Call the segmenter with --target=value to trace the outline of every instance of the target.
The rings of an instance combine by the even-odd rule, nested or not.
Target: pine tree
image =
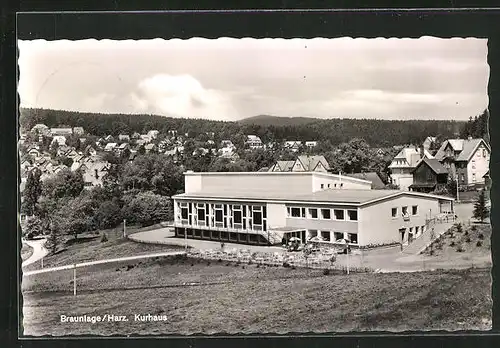
[[[40,177],[41,177],[41,171],[35,168],[29,172],[28,177],[26,182],[26,186],[23,193],[23,203],[22,210],[26,215],[31,216],[35,214],[37,209],[37,204],[38,200],[42,193],[42,189]]]
[[[479,219],[482,223],[488,217],[490,212],[487,206],[486,207],[485,192],[483,188],[474,206],[473,215],[474,218]]]

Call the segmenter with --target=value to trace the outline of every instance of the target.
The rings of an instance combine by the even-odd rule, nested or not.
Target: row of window
[[[404,206],[402,207],[401,208],[401,212],[402,216],[409,216],[408,207],[409,206]],[[414,215],[418,215],[418,205],[413,205],[411,208],[411,215],[416,216]],[[391,211],[392,217],[395,218],[398,216],[398,209],[397,207],[393,207]]]
[[[354,244],[358,244],[358,234],[356,233],[338,232],[334,231],[322,230],[321,231],[315,230],[308,230],[308,239],[310,239],[314,237],[319,236],[325,241],[330,242],[335,242],[344,239],[348,240],[350,243]]]
[[[336,184],[338,183],[334,183],[334,187],[333,185],[334,188],[340,187],[341,188],[343,187],[343,183],[339,183],[339,185]],[[325,184],[320,184],[320,188],[323,189],[325,188]],[[327,185],[327,188],[331,188],[331,184],[329,182]]]
[[[258,231],[267,231],[267,211],[266,206],[240,205],[224,204],[193,203],[181,202],[179,205],[179,214],[178,218],[182,223],[191,225],[211,227],[230,228],[245,230],[250,229]]]
[[[340,220],[344,221],[347,217],[347,221],[358,221],[358,214],[357,210],[344,209],[316,208],[294,207],[287,207],[287,217],[292,218],[322,219],[323,220]]]

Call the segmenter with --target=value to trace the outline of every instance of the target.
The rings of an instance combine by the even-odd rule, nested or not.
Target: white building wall
[[[285,204],[284,204],[267,203],[267,220],[268,228],[277,228],[286,226],[286,208]]]
[[[484,183],[484,179],[483,177],[489,169],[489,159],[490,155],[488,150],[481,144],[476,151],[468,163],[467,168],[467,174],[468,184],[480,183]],[[486,157],[483,156],[483,150],[486,150]],[[473,174],[475,174],[475,182],[473,179]]]
[[[390,175],[392,184],[397,185],[399,186],[400,190],[407,191],[409,190],[409,186],[413,184],[413,175],[409,173],[404,173],[398,172],[401,170],[399,169],[396,170],[398,171]]]
[[[185,193],[189,194],[201,191],[202,187],[202,179],[200,175],[196,175],[190,174],[189,175],[185,175]]]
[[[339,188],[348,189],[371,189],[371,182],[353,180],[350,177],[334,175],[330,176],[320,175],[313,175],[312,184],[312,192],[316,192],[325,189],[341,189]]]
[[[426,218],[433,217],[440,212],[438,199],[421,197],[409,196],[404,195],[396,198],[390,199],[371,205],[360,207],[359,220],[359,238],[361,245],[377,245],[400,242],[400,238],[399,229],[413,227],[414,232],[416,226],[419,226],[419,231],[425,224]],[[410,216],[409,221],[404,221],[402,214],[402,207],[407,205]],[[412,206],[417,204],[418,208],[418,215],[412,215]],[[392,208],[397,208],[397,212],[396,217],[392,218]]]

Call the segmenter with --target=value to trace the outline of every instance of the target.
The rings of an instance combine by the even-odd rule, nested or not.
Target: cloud
[[[233,119],[233,117],[238,117],[238,113],[233,104],[229,93],[218,90],[204,88],[200,81],[189,75],[177,75],[159,74],[144,79],[139,82],[136,90],[131,95],[133,105],[136,110],[169,115],[176,117],[216,119]]]

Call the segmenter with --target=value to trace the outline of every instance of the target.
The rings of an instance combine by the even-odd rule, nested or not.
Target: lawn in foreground
[[[234,264],[177,258],[163,258],[153,261],[102,265],[80,272],[78,280],[79,292],[76,298],[72,296],[71,272],[24,277],[23,281],[24,301],[24,330],[25,335],[112,334],[129,335],[213,333],[266,333],[384,330],[485,330],[491,328],[491,278],[489,269],[377,274],[372,273],[324,275],[322,271]],[[127,316],[128,322],[80,323],[60,323],[60,315],[112,315]],[[148,322],[134,321],[134,314],[164,315],[169,319],[164,322]],[[194,286],[182,285],[188,283],[198,283]]]
[[[55,254],[50,254],[44,258],[43,263],[44,268],[61,266],[90,261],[131,256],[142,255],[152,253],[166,252],[176,250],[183,250],[183,248],[178,246],[160,245],[138,243],[125,238],[120,234],[113,234],[107,233],[108,242],[101,242],[101,235],[97,234],[85,234],[80,236],[76,240],[71,237],[64,241],[62,250]],[[38,261],[22,269],[26,271],[41,269],[41,261]]]

